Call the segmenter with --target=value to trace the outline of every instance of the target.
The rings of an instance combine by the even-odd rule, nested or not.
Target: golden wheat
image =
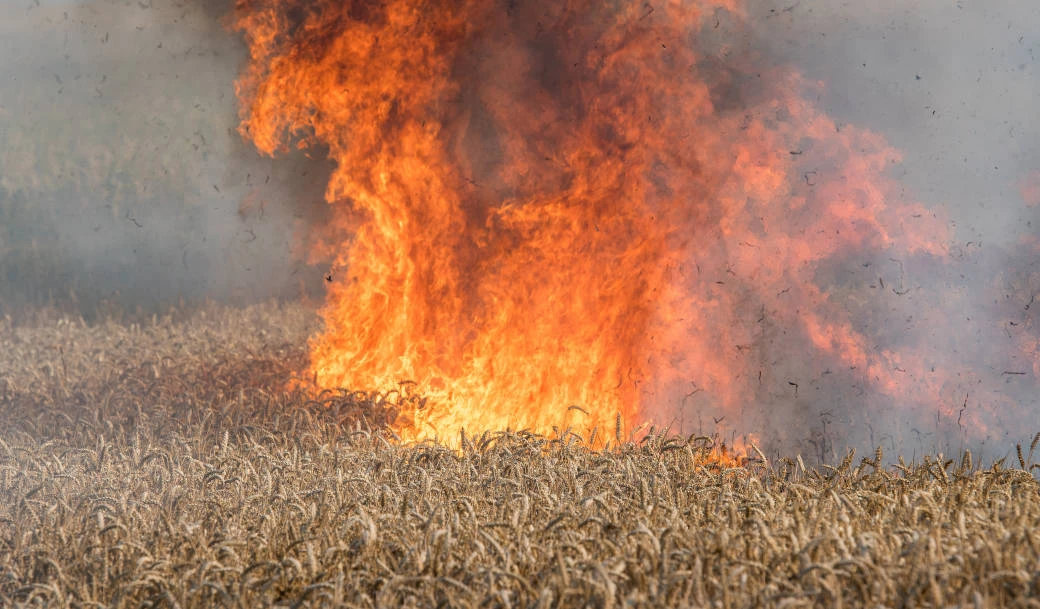
[[[392,400],[363,393],[329,392],[316,397],[285,389],[285,381],[303,365],[305,337],[315,329],[314,315],[301,307],[269,305],[236,310],[215,308],[140,322],[94,324],[43,313],[25,324],[0,323],[0,607],[384,607],[863,606],[1036,606],[1040,588],[1040,498],[1029,455],[1017,450],[1020,467],[979,469],[967,452],[958,465],[941,455],[887,469],[880,450],[858,463],[851,452],[835,467],[807,468],[800,457],[771,462],[760,452],[741,469],[711,465],[712,439],[653,436],[626,443],[618,424],[612,450],[592,450],[568,433],[552,439],[522,432],[461,436],[458,450],[435,444],[402,445],[382,428],[394,417]]]

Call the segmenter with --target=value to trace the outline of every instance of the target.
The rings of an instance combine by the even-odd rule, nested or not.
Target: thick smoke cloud
[[[16,308],[41,302],[76,303],[90,316],[102,301],[147,311],[207,298],[240,303],[276,296],[320,295],[321,270],[308,267],[301,245],[307,227],[322,215],[326,165],[301,157],[273,161],[262,159],[238,135],[234,83],[244,58],[242,43],[224,28],[221,16],[230,8],[225,2],[200,2],[91,0],[86,2],[49,0],[36,3],[4,2],[0,9],[0,209],[3,213],[0,307]]]

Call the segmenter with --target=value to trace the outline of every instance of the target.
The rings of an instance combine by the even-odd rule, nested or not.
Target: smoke
[[[48,302],[75,306],[92,316],[103,303],[147,311],[207,298],[236,303],[320,293],[321,271],[309,266],[298,245],[323,212],[322,193],[329,169],[325,163],[298,155],[274,162],[260,157],[237,134],[237,104],[233,86],[245,57],[242,43],[225,29],[221,18],[230,7],[224,2],[42,0],[34,3],[4,3],[0,10],[0,78],[0,246],[4,252],[0,266],[0,307],[14,308]]]
[[[927,344],[933,367],[955,371],[935,412],[912,411],[800,353],[781,325],[765,329],[754,352],[769,379],[740,413],[716,411],[704,394],[681,395],[659,413],[660,422],[693,431],[712,428],[713,419],[727,415],[730,430],[757,431],[776,446],[830,458],[844,446],[937,449],[1004,447],[1032,432],[1027,414],[1037,408],[1036,362],[1023,359],[1040,334],[1037,232],[1040,205],[1026,205],[1022,195],[1040,168],[1040,122],[1034,108],[1040,93],[1040,5],[1013,1],[882,0],[863,3],[770,0],[749,3],[747,20],[721,20],[700,44],[713,44],[735,53],[759,53],[825,84],[816,103],[841,124],[865,127],[882,135],[904,155],[893,174],[908,198],[945,211],[955,231],[949,261],[887,257],[839,260],[819,271],[817,280],[830,294],[845,294],[860,330],[880,348]],[[0,306],[75,297],[85,312],[108,300],[147,310],[207,297],[238,303],[269,297],[318,293],[322,273],[309,266],[300,244],[327,213],[321,197],[332,169],[317,150],[313,160],[298,153],[273,160],[260,158],[238,133],[238,107],[233,88],[246,59],[243,43],[222,26],[228,2],[44,0],[0,5]],[[987,430],[965,430],[961,418],[976,410],[996,411]],[[755,91],[751,82],[723,100],[734,105]],[[475,137],[464,144],[477,148],[484,142]]]
[[[933,412],[914,411],[895,401],[864,396],[864,388],[828,370],[813,370],[803,359],[772,344],[763,346],[764,357],[791,379],[787,395],[777,390],[760,394],[758,404],[749,404],[743,423],[750,428],[773,430],[780,444],[829,457],[846,445],[864,448],[881,444],[893,450],[1001,450],[1035,432],[1037,353],[1040,319],[1032,302],[1040,290],[1036,241],[1040,209],[1028,199],[1040,164],[1040,121],[1033,107],[1040,92],[1040,5],[1010,1],[966,2],[884,0],[865,3],[790,0],[749,3],[748,37],[717,33],[728,44],[742,44],[825,84],[815,103],[842,125],[862,126],[883,135],[903,156],[893,173],[909,197],[944,212],[954,230],[949,257],[941,265],[926,260],[846,259],[819,273],[818,280],[831,294],[845,294],[863,332],[883,347],[901,343],[926,346],[933,369],[952,371]],[[979,409],[993,414],[986,429],[971,429],[963,423]]]
[[[880,132],[905,155],[898,177],[918,198],[950,209],[961,239],[1003,244],[1014,238],[1038,212],[1023,207],[1019,184],[1024,177],[1040,168],[1040,120],[1033,108],[1040,91],[1040,5],[1007,0],[968,2],[882,0],[868,3],[840,3],[831,1],[750,3],[755,42],[767,53],[802,70],[808,77],[825,82],[826,90],[818,101],[823,109],[841,121],[865,126]]]

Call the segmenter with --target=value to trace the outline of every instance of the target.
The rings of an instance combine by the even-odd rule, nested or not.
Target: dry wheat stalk
[[[240,310],[212,308],[181,320],[162,316],[138,326],[108,322],[91,326],[52,319],[4,329],[11,349],[0,357],[6,378],[0,398],[0,588],[0,597],[18,606],[319,606],[372,607],[390,605],[481,607],[496,606],[809,606],[1028,605],[1038,598],[1040,494],[1029,469],[1040,435],[1018,455],[1018,469],[980,468],[966,452],[955,471],[943,455],[887,469],[880,449],[854,469],[852,452],[830,470],[809,468],[800,457],[769,463],[761,452],[753,469],[712,466],[713,438],[675,438],[654,429],[638,442],[624,441],[618,419],[611,449],[563,432],[551,439],[528,433],[461,435],[459,451],[432,444],[403,446],[384,430],[398,397],[343,391],[312,396],[285,389],[283,382],[301,365],[314,318],[300,308],[267,305]]]

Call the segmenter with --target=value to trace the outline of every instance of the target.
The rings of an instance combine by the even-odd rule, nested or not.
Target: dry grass
[[[363,395],[335,395],[316,402],[278,387],[301,361],[303,341],[315,322],[303,308],[271,306],[239,310],[208,310],[177,320],[167,318],[141,325],[110,323],[92,326],[47,315],[23,325],[0,324],[0,599],[0,606],[147,607],[370,606],[597,607],[645,606],[1040,606],[1040,500],[1027,446],[1012,469],[932,458],[911,466],[882,467],[879,455],[808,471],[798,460],[728,469],[702,464],[707,442],[653,439],[604,452],[589,451],[571,437],[555,440],[523,434],[490,434],[467,440],[459,452],[435,445],[403,446],[358,426],[381,424],[393,412]]]

